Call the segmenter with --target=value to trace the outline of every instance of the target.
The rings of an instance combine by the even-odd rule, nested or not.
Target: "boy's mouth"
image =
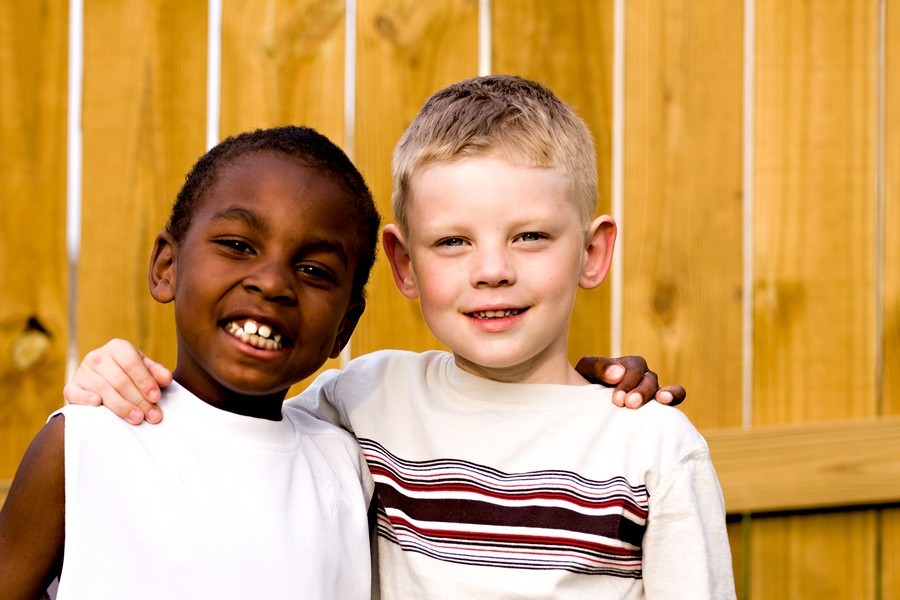
[[[514,308],[508,308],[510,309],[475,311],[467,314],[473,317],[480,319],[491,319],[504,318],[520,314],[528,309]]]
[[[230,321],[225,326],[225,330],[242,341],[250,345],[260,349],[277,350],[283,347],[281,334],[275,332],[271,326],[265,324],[261,324],[253,320],[248,319],[243,321]]]

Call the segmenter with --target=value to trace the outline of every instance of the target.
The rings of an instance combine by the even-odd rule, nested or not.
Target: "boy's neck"
[[[501,368],[495,368],[477,364],[454,352],[454,359],[457,366],[467,372],[482,378],[503,383],[531,383],[569,385],[588,385],[589,383],[569,364],[566,356],[561,356],[551,360],[546,358],[518,365]]]
[[[206,382],[198,382],[180,372],[177,367],[173,373],[173,379],[180,385],[204,402],[218,409],[240,415],[277,421],[282,419],[282,406],[287,393],[287,389],[272,394],[260,395],[247,395],[238,393],[218,385],[213,385]]]

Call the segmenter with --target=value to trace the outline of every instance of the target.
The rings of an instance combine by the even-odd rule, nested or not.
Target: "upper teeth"
[[[478,311],[473,313],[476,317],[481,318],[494,318],[505,317],[520,313],[519,312],[519,309],[505,309],[503,310],[494,310]]]
[[[282,346],[281,341],[283,337],[279,334],[273,334],[272,328],[266,325],[259,324],[251,320],[247,320],[242,326],[236,322],[231,322],[226,326],[229,332],[245,342],[260,348],[267,349],[280,349]]]

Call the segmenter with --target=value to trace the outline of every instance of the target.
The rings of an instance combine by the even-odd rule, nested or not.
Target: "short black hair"
[[[356,203],[359,257],[354,276],[353,297],[362,298],[375,258],[381,219],[374,202],[372,194],[362,175],[343,151],[326,137],[312,128],[301,126],[282,126],[245,132],[225,139],[203,155],[189,171],[172,207],[166,229],[176,242],[180,243],[186,235],[196,210],[224,167],[240,157],[257,152],[276,152],[295,159],[307,166],[330,176],[352,197]]]

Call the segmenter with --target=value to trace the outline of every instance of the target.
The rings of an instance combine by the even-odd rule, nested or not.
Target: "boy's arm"
[[[51,419],[34,438],[20,465],[0,514],[0,589],[5,600],[38,598],[60,571],[64,544],[64,519],[65,507],[64,484],[64,417],[58,416]]]
[[[70,404],[105,405],[121,418],[133,424],[138,424],[145,420],[154,424],[162,420],[162,412],[155,404],[161,396],[160,388],[172,382],[172,374],[166,368],[145,356],[129,342],[114,338],[102,347],[88,353],[78,368],[73,378],[64,388],[64,398]],[[676,385],[659,388],[656,374],[648,369],[646,361],[640,356],[613,358],[588,356],[581,359],[575,368],[588,380],[608,385],[617,385],[613,401],[620,406],[636,408],[653,399],[665,404],[676,405],[684,401],[686,393],[682,386]]]
[[[654,398],[659,403],[675,406],[680,404],[686,399],[686,391],[683,386],[677,384],[659,388],[657,374],[649,370],[645,359],[640,356],[627,356],[616,358],[585,356],[580,359],[576,366],[576,370],[589,381],[606,385],[617,385],[613,397],[613,402],[619,407],[638,408]]]
[[[663,476],[656,488],[650,490],[650,504],[648,524],[642,543],[643,556],[642,567],[645,592],[648,599],[661,598],[710,598],[729,600],[736,598],[731,555],[726,526],[726,515],[721,490],[706,449],[693,452],[681,460],[677,468]]]

